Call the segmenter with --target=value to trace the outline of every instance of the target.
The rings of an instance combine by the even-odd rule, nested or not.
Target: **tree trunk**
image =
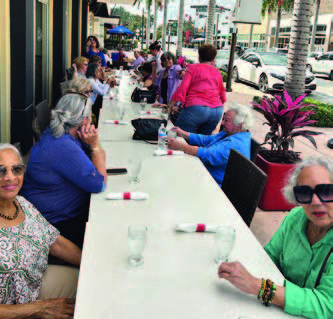
[[[184,13],[184,0],[180,0],[179,7],[179,16],[178,20],[177,39],[177,45],[176,56],[182,56],[182,52],[183,36],[183,31]]]
[[[310,52],[314,51],[315,38],[316,34],[317,25],[319,12],[321,1],[322,0],[317,0],[316,3],[316,10],[315,14],[313,27],[311,41]]]
[[[249,48],[253,47],[252,46],[253,31],[253,26],[255,25],[251,24],[250,30],[249,43]]]
[[[146,27],[146,46],[147,50],[149,48],[150,36],[150,20],[151,6],[150,1],[148,5],[147,3],[147,10]]]
[[[158,7],[157,0],[155,0],[154,3],[154,28],[153,37],[153,41],[154,41],[158,40],[156,39],[157,23]]]
[[[311,11],[313,0],[295,0],[293,14],[288,57],[287,74],[286,73],[285,87],[290,96],[294,99],[305,93],[305,87],[306,67],[309,43],[310,31],[310,24]]]
[[[276,47],[277,49],[278,45],[279,33],[281,18],[281,12],[282,10],[280,6],[278,8],[277,16],[277,20],[275,36],[275,40],[274,47]]]
[[[165,0],[164,3],[164,7],[163,14],[164,12],[163,19],[162,36],[162,50],[165,51],[166,49],[166,40],[168,35],[167,34],[168,16],[168,0]]]
[[[214,44],[213,36],[214,34],[214,26],[216,11],[216,0],[209,0],[208,9],[207,27],[206,44]]]

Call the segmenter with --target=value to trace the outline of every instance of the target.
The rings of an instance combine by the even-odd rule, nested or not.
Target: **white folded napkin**
[[[154,153],[156,156],[173,155],[184,155],[184,151],[167,150],[155,150]]]
[[[111,124],[122,125],[126,125],[130,124],[126,121],[116,120],[105,120],[106,121],[103,123],[107,124]]]
[[[177,231],[188,232],[216,232],[216,230],[218,226],[214,225],[198,224],[179,224],[175,226],[175,230]]]
[[[122,192],[124,193],[118,192],[120,193],[111,193],[107,194],[107,199],[114,200],[145,200],[149,197],[147,193],[141,192]]]
[[[140,111],[140,115],[157,115],[158,113],[159,112],[153,111]]]

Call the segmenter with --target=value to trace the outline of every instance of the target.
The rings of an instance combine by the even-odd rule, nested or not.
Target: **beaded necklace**
[[[12,220],[16,219],[19,213],[19,206],[17,202],[16,201],[15,199],[13,202],[13,203],[16,208],[16,211],[13,217],[8,216],[3,214],[4,213],[0,213],[0,216],[8,220]]]

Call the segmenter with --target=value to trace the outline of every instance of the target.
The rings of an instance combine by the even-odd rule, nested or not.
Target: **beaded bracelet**
[[[265,290],[266,285],[266,281],[263,277],[262,280],[262,281],[260,290],[257,297],[258,300],[261,300],[264,292]]]
[[[95,147],[90,148],[92,149],[91,150],[92,153],[97,152],[101,150],[101,146],[99,145]]]
[[[267,307],[271,306],[271,305],[276,293],[276,285],[269,279],[267,279],[266,282],[266,286],[264,290],[264,292],[262,296],[263,305],[264,305]]]
[[[272,285],[270,289],[270,293],[266,303],[264,305],[267,307],[271,306],[271,305],[276,293],[276,286],[273,282]]]

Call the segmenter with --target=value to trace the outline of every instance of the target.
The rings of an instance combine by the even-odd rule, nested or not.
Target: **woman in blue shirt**
[[[99,39],[98,41],[97,37],[90,35],[87,39],[87,41],[85,49],[85,55],[89,60],[92,56],[96,55],[101,57],[102,61],[102,65],[105,69],[106,65],[106,62],[105,57],[101,49],[100,48]]]
[[[33,146],[27,168],[21,194],[35,206],[49,222],[57,228],[62,235],[81,247],[83,243],[85,226],[88,217],[90,194],[102,192],[105,187],[107,179],[105,160],[105,153],[99,144],[98,133],[94,126],[90,124],[90,108],[87,104],[87,95],[72,92],[62,97],[52,112],[50,125],[43,134],[39,142]]]

